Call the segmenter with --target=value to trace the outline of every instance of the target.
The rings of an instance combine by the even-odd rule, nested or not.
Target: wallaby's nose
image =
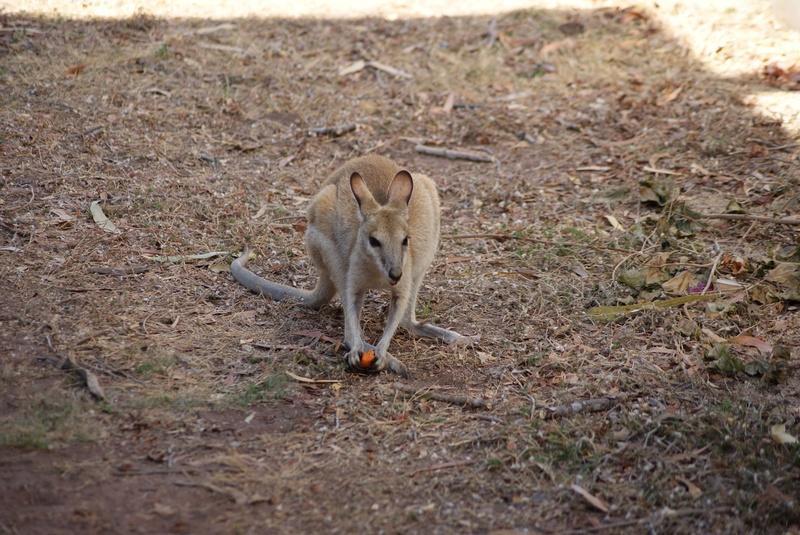
[[[400,270],[391,269],[389,272],[389,276],[392,285],[396,284],[400,279],[402,275],[402,271]]]

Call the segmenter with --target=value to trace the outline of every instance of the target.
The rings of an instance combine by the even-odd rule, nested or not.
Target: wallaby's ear
[[[377,209],[377,203],[368,188],[364,180],[359,173],[355,172],[350,176],[350,184],[352,192],[362,214],[367,213],[376,209]]]
[[[388,197],[389,204],[405,207],[408,205],[413,191],[413,180],[409,172],[405,170],[401,170],[396,174],[391,183],[389,188]]]

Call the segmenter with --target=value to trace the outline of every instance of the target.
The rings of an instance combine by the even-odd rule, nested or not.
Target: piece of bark
[[[590,399],[575,401],[568,404],[544,407],[544,419],[552,419],[571,416],[582,413],[591,413],[604,411],[611,408],[624,398],[623,396],[614,396],[612,397],[590,398]]]
[[[324,135],[329,135],[333,137],[337,137],[341,136],[345,134],[356,130],[356,124],[345,124],[347,125],[342,125],[330,127],[321,127],[313,128],[309,130],[309,135],[321,136]]]
[[[492,162],[496,160],[492,156],[487,154],[468,151],[456,150],[438,147],[434,147],[425,145],[416,145],[415,149],[418,153],[434,156],[442,157],[450,159],[459,159],[478,162]]]

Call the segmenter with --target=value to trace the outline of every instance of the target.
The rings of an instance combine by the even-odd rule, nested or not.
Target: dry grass
[[[41,441],[22,441],[23,433],[1,435],[0,462],[12,476],[0,495],[0,526],[9,531],[53,530],[50,513],[63,513],[65,529],[149,529],[153,531],[489,531],[504,528],[545,532],[594,529],[723,532],[796,530],[800,449],[772,442],[768,428],[782,422],[796,436],[800,385],[795,374],[768,373],[766,378],[721,373],[704,358],[712,344],[702,327],[726,338],[743,333],[794,349],[800,326],[794,302],[768,295],[764,272],[779,249],[798,244],[796,227],[726,222],[681,227],[681,201],[704,211],[722,211],[734,199],[752,213],[783,216],[798,213],[798,140],[744,102],[743,95],[767,89],[758,76],[721,77],[710,71],[644,12],[608,8],[582,11],[525,10],[497,17],[498,42],[487,45],[488,16],[386,20],[235,19],[231,28],[205,33],[196,31],[221,22],[140,17],[116,21],[58,20],[6,15],[0,40],[2,176],[0,276],[9,290],[0,296],[1,348],[11,356],[2,363],[0,405],[16,426],[34,421],[32,407],[70,406],[68,426],[92,432],[71,436],[60,423],[42,427]],[[420,315],[464,333],[483,335],[479,348],[445,348],[398,334],[391,349],[411,368],[416,384],[484,396],[493,408],[478,412],[395,392],[388,377],[347,374],[335,346],[343,328],[337,306],[313,312],[255,297],[235,285],[217,260],[163,265],[151,256],[238,250],[248,242],[261,254],[254,264],[272,278],[307,288],[314,280],[302,246],[303,210],[319,184],[341,161],[374,150],[436,178],[442,194],[444,234],[501,234],[515,239],[445,239],[420,301]],[[660,252],[670,252],[665,272],[688,270],[703,281],[720,252],[746,259],[751,269],[736,274],[734,263],[717,263],[717,276],[737,278],[749,291],[737,299],[638,314],[612,324],[592,324],[586,308],[663,296],[659,286],[633,293],[612,275],[644,265]],[[40,355],[70,354],[99,375],[109,399],[96,405]],[[609,411],[551,420],[542,418],[542,406],[622,393],[624,398]],[[498,164],[441,161],[414,153],[415,141],[492,152]],[[680,196],[662,208],[640,203],[639,181],[676,183]],[[414,73],[410,81],[370,69],[339,78],[338,69],[365,57]],[[98,199],[122,233],[103,233],[88,216],[88,204]],[[367,336],[378,336],[384,300],[376,295],[365,310]],[[358,131],[336,138],[307,136],[309,127],[355,123]],[[91,267],[144,265],[148,272],[121,276],[92,274]],[[608,513],[600,513],[569,488],[576,483],[608,503]],[[342,382],[309,386],[291,381],[285,372]],[[559,27],[568,20],[580,21],[586,31],[567,38]],[[452,92],[457,106],[448,114],[440,110]],[[745,348],[732,348],[747,363],[757,358]],[[783,366],[793,371],[798,355],[793,349]],[[610,214],[626,229],[612,229]]]

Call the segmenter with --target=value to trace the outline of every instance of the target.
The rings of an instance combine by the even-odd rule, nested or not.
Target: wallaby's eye
[[[409,237],[407,236],[403,239],[402,246],[407,246],[409,241]]]
[[[381,242],[373,237],[371,235],[369,238],[369,243],[372,247],[376,247],[376,248],[381,246]]]

